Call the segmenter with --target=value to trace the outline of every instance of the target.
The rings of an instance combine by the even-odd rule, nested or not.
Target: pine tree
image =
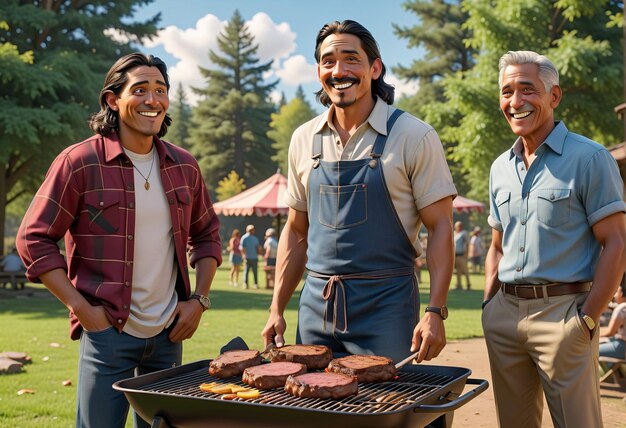
[[[499,110],[498,59],[509,50],[532,50],[545,55],[553,61],[559,71],[563,97],[561,103],[555,112],[555,119],[564,121],[570,130],[584,135],[604,144],[613,144],[621,139],[621,124],[613,112],[613,107],[621,102],[623,91],[623,38],[621,29],[613,25],[622,9],[621,0],[601,0],[591,2],[587,0],[549,1],[510,0],[506,2],[495,2],[488,0],[474,0],[462,2],[468,13],[467,27],[473,33],[466,43],[481,52],[474,67],[468,71],[445,77],[442,82],[446,101],[427,106],[426,120],[437,129],[443,139],[457,143],[452,159],[461,163],[468,176],[472,191],[470,195],[486,201],[490,165],[497,156],[512,145],[515,138]],[[460,122],[449,122],[450,114],[461,116]]]
[[[207,87],[193,89],[202,99],[193,111],[193,127],[190,134],[191,150],[198,158],[205,178],[209,187],[233,170],[248,183],[258,183],[274,172],[276,167],[271,158],[273,150],[267,134],[271,114],[275,108],[269,98],[269,94],[278,82],[264,84],[263,74],[271,69],[272,61],[260,65],[256,55],[258,47],[241,16],[236,10],[224,30],[218,37],[219,54],[213,51],[208,52],[215,69],[199,68],[206,81]]]
[[[38,186],[53,157],[63,148],[84,138],[91,133],[86,123],[91,113],[98,110],[98,96],[104,76],[114,61],[120,56],[132,51],[130,42],[154,35],[160,14],[145,22],[131,23],[136,6],[148,4],[152,0],[131,0],[116,2],[100,0],[78,2],[67,0],[46,1],[2,0],[0,20],[4,22],[0,27],[0,151],[0,237],[4,236],[6,205],[24,194],[31,194]],[[112,29],[129,39],[125,41],[112,40]]]
[[[181,83],[179,84],[177,89],[175,101],[170,106],[169,113],[172,118],[172,123],[168,129],[167,135],[164,139],[184,148],[189,149],[188,139],[190,131],[192,114],[192,110],[187,101],[186,93]]]
[[[316,116],[315,112],[304,97],[304,93],[301,86],[299,86],[294,98],[288,103],[281,107],[278,113],[273,113],[271,116],[272,120],[270,124],[271,129],[268,133],[269,138],[274,141],[273,146],[277,154],[272,158],[277,163],[285,175],[288,167],[288,149],[293,132],[299,126]]]
[[[417,16],[419,23],[410,27],[393,24],[394,32],[400,39],[406,39],[408,48],[421,48],[425,50],[424,56],[419,59],[413,61],[410,67],[401,66],[393,67],[393,72],[404,79],[419,80],[419,90],[415,95],[403,100],[399,105],[419,117],[423,116],[421,108],[430,102],[443,100],[443,89],[440,83],[442,77],[461,71],[468,71],[473,65],[476,51],[472,48],[465,45],[464,40],[470,36],[471,32],[464,28],[463,24],[467,19],[467,13],[463,11],[459,0],[452,1],[436,0],[431,1],[417,0],[408,0],[403,4],[403,8]]]

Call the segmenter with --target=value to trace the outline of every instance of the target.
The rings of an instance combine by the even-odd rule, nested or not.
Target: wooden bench
[[[605,373],[600,377],[600,384],[609,378],[613,378],[612,379],[614,383],[620,384],[620,378],[622,378],[621,368],[626,368],[626,359],[620,359],[611,357],[599,356],[599,361],[603,367],[607,367],[607,364],[611,364],[611,367],[607,369]]]
[[[0,271],[0,284],[2,288],[6,288],[6,284],[11,284],[15,290],[20,289],[24,289],[24,284],[28,281],[26,277],[24,272],[10,272]]]

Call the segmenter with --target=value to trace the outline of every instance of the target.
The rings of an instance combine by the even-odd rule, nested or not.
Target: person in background
[[[386,71],[376,41],[368,30],[355,21],[329,22],[318,32],[315,49],[318,75],[322,87],[317,98],[328,110],[294,131],[289,148],[288,190],[284,199],[289,207],[288,219],[279,239],[275,287],[268,320],[262,332],[266,346],[273,342],[279,347],[283,345],[286,326],[283,312],[307,269],[306,281],[300,296],[296,342],[327,345],[335,352],[384,355],[398,362],[417,351],[417,362],[435,358],[445,346],[446,301],[453,267],[452,200],[457,194],[448,168],[440,139],[432,127],[416,118],[393,107],[394,88],[384,81]],[[429,233],[428,266],[430,277],[430,300],[421,319],[419,293],[415,273],[415,259],[421,254],[418,233],[423,223]]]
[[[626,263],[626,203],[623,199],[623,184],[616,161],[602,145],[568,130],[563,122],[554,120],[554,112],[562,98],[558,70],[548,58],[533,51],[511,51],[502,56],[499,63],[500,108],[518,140],[492,163],[489,186],[490,210],[488,221],[492,229],[492,239],[485,262],[486,284],[484,294],[482,322],[489,356],[499,427],[541,427],[544,395],[555,427],[602,427],[599,382],[597,321],[613,295],[622,277]]]
[[[467,233],[464,229],[463,225],[461,221],[457,221],[454,225],[454,236],[455,258],[454,264],[456,275],[456,290],[462,290],[462,277],[465,276],[467,284],[467,290],[471,290],[471,284],[468,267],[468,253],[470,240]]]
[[[80,428],[124,428],[129,406],[123,393],[111,387],[116,381],[180,365],[182,358],[182,342],[195,334],[204,311],[210,307],[209,292],[217,268],[221,262],[219,225],[197,161],[186,150],[162,140],[172,120],[167,116],[170,86],[165,63],[155,56],[133,53],[118,59],[107,73],[99,97],[100,111],[91,116],[90,127],[97,134],[62,151],[53,162],[23,219],[17,234],[16,245],[27,268],[26,275],[31,282],[42,282],[70,311],[71,339],[80,339],[78,371],[76,426]],[[188,265],[196,269],[195,292],[191,288]],[[148,423],[135,414],[134,427],[150,427]],[[61,253],[57,242],[64,237],[67,260]]]
[[[260,243],[258,239],[255,235],[255,226],[250,224],[246,226],[246,232],[241,239],[239,248],[245,261],[245,275],[244,279],[245,283],[244,289],[248,289],[249,279],[249,273],[252,272],[254,281],[253,286],[256,290],[258,287],[258,256],[262,254],[262,251]]]
[[[626,359],[626,274],[625,274],[620,285],[614,295],[614,300],[617,305],[612,312],[608,327],[600,336],[601,343],[599,345],[599,355],[609,357],[621,359]]]
[[[239,229],[234,229],[229,240],[228,248],[229,252],[229,261],[231,265],[229,275],[229,285],[237,287],[239,283],[239,277],[243,260],[242,253],[240,249],[240,233]]]
[[[274,284],[275,269],[277,252],[278,242],[275,236],[276,232],[274,228],[268,228],[265,233],[265,241],[263,246],[264,250],[264,256],[266,265],[265,270],[267,278],[267,288],[273,288]]]
[[[483,245],[481,237],[481,230],[479,226],[475,226],[473,230],[470,235],[471,235],[468,252],[468,258],[472,268],[472,273],[478,273],[481,271],[483,250]]]
[[[0,270],[7,272],[20,272],[25,270],[25,267],[21,259],[18,254],[16,247],[12,248],[10,253],[5,256],[0,262]]]

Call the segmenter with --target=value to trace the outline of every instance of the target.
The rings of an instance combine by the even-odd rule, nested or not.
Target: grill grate
[[[232,401],[284,407],[310,409],[335,412],[366,414],[401,411],[419,404],[433,393],[442,392],[442,387],[454,381],[455,377],[438,374],[398,371],[397,380],[379,383],[359,383],[359,394],[339,400],[295,397],[281,389],[267,390],[261,390],[261,396],[255,399],[246,399],[236,398]],[[192,397],[209,400],[222,400],[220,395],[200,390],[199,385],[203,383],[215,382],[222,385],[231,384],[249,387],[234,377],[225,379],[221,379],[210,376],[206,367],[171,377],[162,379],[136,388],[137,391],[141,391],[172,396]]]

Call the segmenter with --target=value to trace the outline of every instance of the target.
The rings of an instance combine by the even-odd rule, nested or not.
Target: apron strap
[[[414,275],[414,267],[389,269],[383,270],[341,275],[329,275],[311,271],[307,274],[315,278],[326,279],[327,281],[322,291],[322,297],[325,301],[323,329],[326,330],[326,324],[328,316],[328,306],[331,299],[333,304],[333,333],[337,328],[338,320],[343,326],[340,331],[346,334],[348,327],[345,286],[342,280],[355,279],[381,279],[405,276]]]
[[[378,134],[372,149],[370,156],[374,159],[381,157],[384,150],[385,143],[390,132],[397,119],[405,112],[399,109],[396,109],[389,118],[387,122],[387,135]]]
[[[322,157],[323,137],[321,130],[315,134],[314,134],[313,138],[312,153],[311,157],[313,161],[313,168],[317,168],[319,165]],[[319,123],[326,119],[322,117]]]

